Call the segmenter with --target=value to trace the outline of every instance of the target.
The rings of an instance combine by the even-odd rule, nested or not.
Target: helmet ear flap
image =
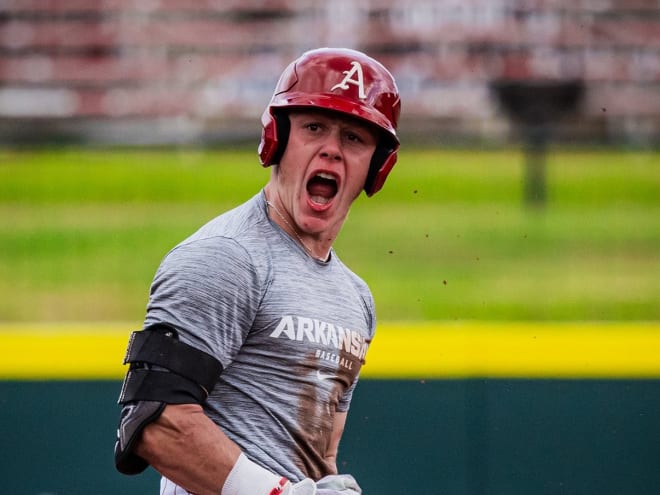
[[[397,160],[397,154],[398,144],[384,137],[383,137],[375,150],[371,160],[369,169],[365,183],[364,188],[365,193],[370,197],[381,189],[389,173],[394,166]]]
[[[286,112],[274,110],[269,113],[269,117],[263,126],[261,140],[258,151],[262,166],[266,167],[279,164],[287,144],[290,131],[290,122]]]

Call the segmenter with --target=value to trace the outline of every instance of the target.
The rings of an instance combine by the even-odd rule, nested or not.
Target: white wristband
[[[282,492],[285,485],[289,483],[287,479],[272,473],[251,461],[243,454],[243,453],[242,452],[226,479],[221,491],[221,495],[276,495]]]

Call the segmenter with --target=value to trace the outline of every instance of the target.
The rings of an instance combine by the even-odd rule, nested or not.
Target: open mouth
[[[312,177],[307,184],[307,191],[312,202],[322,205],[326,205],[334,198],[338,191],[338,185],[336,177],[331,174],[320,172]]]

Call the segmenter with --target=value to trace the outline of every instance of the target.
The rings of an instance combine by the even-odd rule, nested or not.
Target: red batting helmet
[[[366,121],[380,128],[382,137],[372,158],[364,189],[369,197],[380,190],[396,161],[399,144],[396,131],[401,106],[398,89],[391,73],[379,62],[361,52],[349,49],[322,48],[306,52],[290,64],[281,75],[269,104],[262,116],[263,131],[258,151],[262,165],[267,166],[279,163],[287,143],[290,125],[288,119],[282,110],[304,107],[315,107],[343,113]]]

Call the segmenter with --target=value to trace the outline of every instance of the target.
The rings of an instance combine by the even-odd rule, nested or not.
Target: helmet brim
[[[276,109],[315,108],[322,110],[333,111],[360,119],[368,124],[374,125],[387,133],[389,138],[393,140],[396,144],[400,144],[395,129],[388,118],[377,110],[365,104],[358,103],[354,100],[338,95],[330,93],[313,94],[305,93],[297,93],[293,92],[274,96],[269,107],[270,112],[278,110]]]

